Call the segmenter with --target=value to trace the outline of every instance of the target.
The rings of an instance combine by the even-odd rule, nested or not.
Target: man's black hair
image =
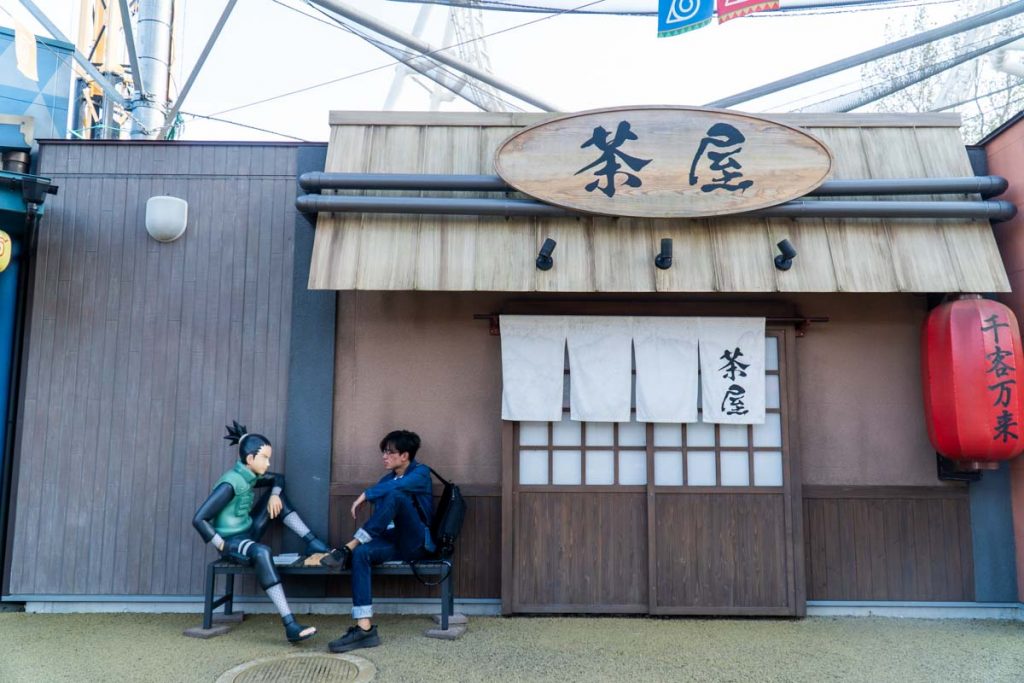
[[[256,454],[264,445],[271,446],[270,440],[260,434],[255,433],[249,434],[246,427],[233,420],[232,425],[226,426],[228,435],[222,438],[228,441],[230,445],[239,444],[239,450],[238,456],[240,461],[245,465],[247,456]]]
[[[380,442],[380,448],[381,452],[390,449],[399,453],[408,452],[410,461],[414,459],[421,444],[421,439],[416,433],[406,430],[396,430],[387,434]]]

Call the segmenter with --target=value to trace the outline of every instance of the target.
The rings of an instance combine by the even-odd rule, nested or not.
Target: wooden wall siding
[[[974,579],[969,502],[966,488],[912,488],[880,487],[872,488],[804,487],[804,517],[807,596],[809,600],[969,601],[974,601]]]
[[[500,534],[501,528],[500,497],[495,491],[495,495],[466,495],[467,512],[460,538],[456,545],[455,562],[455,594],[457,598],[500,598],[501,561],[500,552]],[[356,494],[332,495],[329,537],[336,546],[351,540],[353,532],[368,518],[369,507],[363,509],[358,520],[354,521],[349,513]],[[413,577],[376,577],[373,582],[373,596],[378,597],[423,597],[440,595],[440,587],[425,587]],[[328,594],[334,596],[351,597],[351,586],[349,577],[342,577],[328,582]]]
[[[216,478],[232,465],[235,455],[222,439],[225,422],[235,417],[279,443],[283,442],[291,308],[295,181],[295,148],[277,145],[176,144],[42,144],[39,173],[53,177],[61,191],[49,200],[39,236],[18,467],[9,594],[201,594],[204,563],[212,557],[190,525],[192,515]],[[187,234],[172,244],[160,244],[149,238],[144,229],[145,200],[156,194],[172,194],[190,202]],[[273,468],[283,470],[285,453],[278,447]]]
[[[715,493],[703,494],[672,494],[659,492],[656,496],[656,602],[651,612],[677,607],[694,608],[788,608],[785,528],[779,521],[784,515],[783,495],[763,494],[759,495]]]
[[[592,292],[754,292],[1009,291],[1009,284],[988,222],[963,220],[777,219],[646,220],[590,217],[555,219],[379,214],[320,214],[309,281],[312,289]],[[498,144],[531,118],[483,114],[466,117],[393,116],[373,125],[360,115],[334,111],[326,171],[360,172],[494,173],[493,156]],[[958,129],[946,118],[916,119],[918,128],[901,125],[890,117],[849,116],[846,128],[835,115],[793,119],[831,147],[835,156],[835,179],[971,175],[969,164]],[[774,244],[788,236],[801,252],[795,268],[783,272],[773,268]],[[662,237],[673,237],[678,267],[659,272],[652,263]],[[536,251],[548,236],[556,239],[555,266],[549,272],[535,269]],[[505,196],[492,193],[463,193],[459,196]]]
[[[515,610],[522,612],[646,612],[648,604],[647,559],[647,498],[644,493],[532,492],[520,490],[517,499],[513,576]]]

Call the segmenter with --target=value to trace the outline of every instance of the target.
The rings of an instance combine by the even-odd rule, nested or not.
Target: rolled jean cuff
[[[367,619],[373,617],[373,605],[353,606],[351,612],[353,619]]]
[[[365,532],[363,528],[359,528],[354,534],[354,538],[360,542],[364,544],[372,541],[372,537],[366,532]]]

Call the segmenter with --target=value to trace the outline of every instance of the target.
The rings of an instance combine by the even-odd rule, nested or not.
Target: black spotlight
[[[792,266],[793,259],[798,253],[788,239],[784,239],[777,244],[777,246],[782,254],[775,256],[774,262],[777,269],[782,270],[789,270]]]
[[[553,262],[552,255],[553,251],[556,246],[556,241],[550,238],[547,238],[540,250],[536,260],[536,267],[541,270],[545,271],[550,270],[553,266]]]
[[[661,244],[660,253],[655,256],[655,264],[658,269],[667,270],[672,266],[672,258],[673,246],[671,238],[661,238]]]

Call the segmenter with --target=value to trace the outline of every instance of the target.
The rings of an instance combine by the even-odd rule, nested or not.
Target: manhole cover
[[[334,683],[367,683],[375,678],[376,670],[374,664],[360,657],[346,654],[308,653],[299,653],[255,660],[240,665],[226,672],[217,679],[217,683],[262,683],[266,682],[309,683],[329,682]]]

